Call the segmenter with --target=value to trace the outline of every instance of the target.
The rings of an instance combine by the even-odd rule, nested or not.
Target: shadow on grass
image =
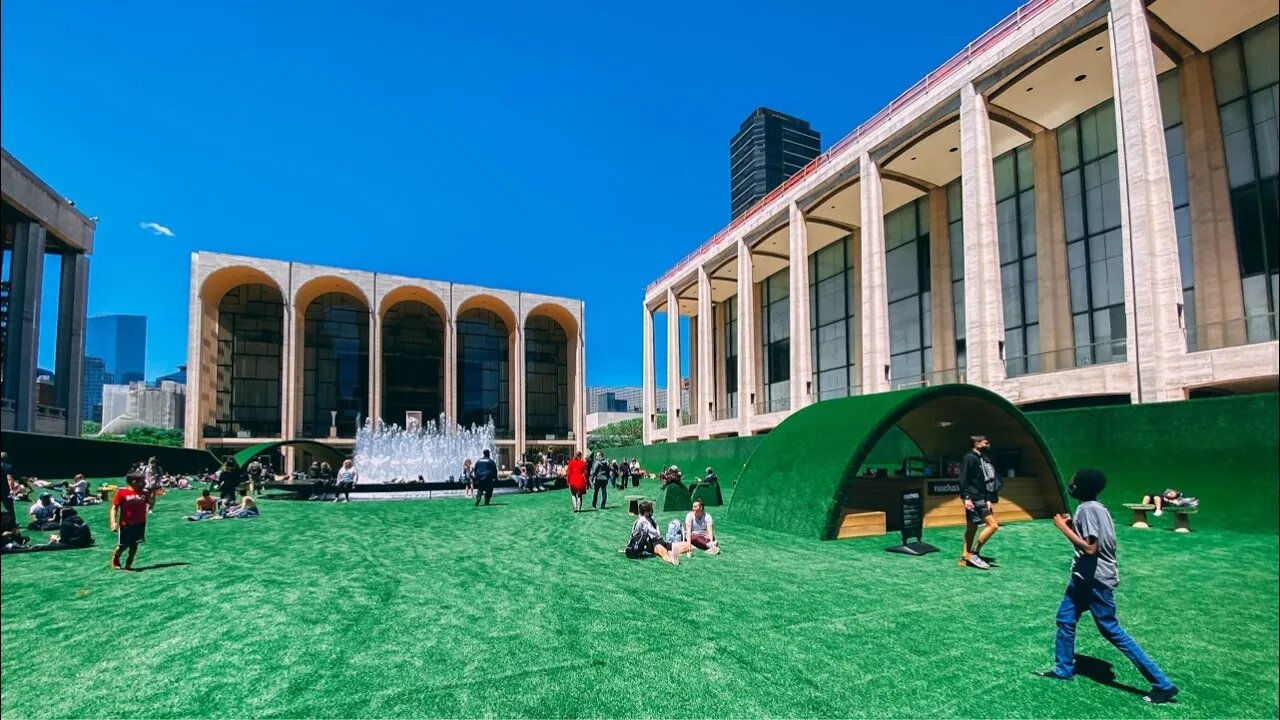
[[[132,572],[138,573],[148,571],[174,567],[187,566],[191,564],[187,562],[167,562],[132,568]]]
[[[1115,672],[1112,663],[1094,657],[1082,655],[1076,655],[1076,675],[1091,680],[1100,684],[1140,696],[1145,695],[1146,691],[1117,681]]]

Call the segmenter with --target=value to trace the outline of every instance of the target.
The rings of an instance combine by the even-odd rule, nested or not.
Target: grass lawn
[[[1064,683],[1031,676],[1051,664],[1055,611],[1068,572],[1070,549],[1047,520],[1006,526],[988,546],[1000,567],[988,573],[955,567],[960,530],[930,531],[926,539],[948,551],[916,559],[884,553],[888,538],[816,543],[722,522],[723,555],[694,557],[675,569],[657,560],[629,561],[618,554],[632,522],[624,507],[572,516],[565,492],[499,497],[493,507],[476,509],[462,500],[351,503],[263,502],[263,517],[252,521],[183,522],[196,493],[172,492],[161,499],[137,564],[170,565],[131,575],[107,569],[112,544],[102,505],[84,510],[100,544],[91,550],[3,557],[0,710],[5,717],[744,717],[1277,717],[1278,537],[1205,531],[1187,535],[1120,528],[1121,622],[1183,690],[1176,705],[1153,707],[1141,702],[1142,678],[1085,620],[1078,637],[1081,668],[1097,678]]]

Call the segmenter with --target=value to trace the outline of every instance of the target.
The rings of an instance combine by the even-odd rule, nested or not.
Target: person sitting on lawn
[[[684,536],[695,547],[713,555],[720,552],[714,529],[712,517],[706,512],[703,501],[699,499],[692,502],[692,511],[687,514],[684,521]]]
[[[29,513],[33,519],[27,526],[29,530],[48,531],[57,529],[61,514],[62,505],[53,499],[52,494],[48,492],[42,492],[37,501],[30,506]]]
[[[210,490],[204,489],[201,495],[195,502],[196,511],[194,515],[185,517],[189,521],[199,521],[213,518],[217,509],[217,502],[211,495]]]
[[[638,509],[639,515],[633,525],[630,539],[624,551],[627,558],[640,559],[657,556],[669,564],[678,565],[680,554],[693,552],[693,547],[687,540],[670,543],[663,538],[653,517],[654,504],[648,500],[639,502]]]
[[[84,505],[88,494],[89,484],[87,480],[83,474],[76,474],[72,483],[66,489],[66,493],[63,498],[63,503],[68,506]]]
[[[259,511],[255,500],[250,496],[247,495],[240,499],[240,504],[235,506],[225,509],[219,517],[229,519],[249,519],[259,517]]]
[[[677,465],[672,465],[660,475],[660,489],[670,484],[676,484],[683,487],[683,480],[681,472]]]
[[[1184,505],[1188,499],[1184,496],[1182,492],[1175,489],[1167,489],[1162,493],[1155,493],[1143,496],[1142,503],[1148,505],[1152,505],[1155,507],[1154,516],[1162,516],[1164,506],[1177,507]]]
[[[49,542],[29,547],[31,552],[35,552],[87,548],[95,544],[90,528],[78,514],[74,508],[67,508],[62,511],[58,529],[58,534],[50,536]]]
[[[14,513],[5,511],[0,513],[0,554],[6,554],[25,551],[30,539],[20,533]]]

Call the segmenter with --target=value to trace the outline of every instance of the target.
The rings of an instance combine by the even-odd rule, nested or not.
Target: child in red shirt
[[[110,531],[119,531],[118,544],[111,558],[111,568],[121,570],[120,559],[123,550],[129,549],[124,569],[131,571],[139,543],[145,542],[145,528],[150,502],[149,494],[144,490],[144,478],[142,474],[131,473],[126,477],[127,487],[122,488],[115,493],[109,511],[109,523]]]

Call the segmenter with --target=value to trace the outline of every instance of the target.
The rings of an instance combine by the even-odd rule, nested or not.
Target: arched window
[[[568,337],[561,325],[550,317],[532,316],[525,325],[526,407],[526,438],[541,439],[548,437],[565,438],[570,430],[568,394]]]
[[[386,311],[382,324],[382,414],[385,421],[404,425],[407,411],[420,411],[427,420],[436,419],[443,409],[444,355],[444,322],[438,312],[422,301],[407,300],[395,304]]]
[[[305,317],[302,433],[304,437],[328,437],[334,419],[330,412],[337,411],[336,424],[339,437],[354,437],[358,417],[367,414],[369,319],[368,309],[361,300],[341,292],[331,292],[318,297],[306,308]]]
[[[281,390],[284,304],[280,291],[268,285],[252,283],[234,287],[223,296],[218,306],[215,423],[224,437],[236,437],[246,433],[251,437],[279,437],[281,430]]]
[[[508,327],[501,317],[487,309],[472,309],[461,313],[457,320],[457,372],[458,422],[462,425],[481,425],[493,418],[498,437],[510,437],[512,429],[510,418],[510,384]]]

